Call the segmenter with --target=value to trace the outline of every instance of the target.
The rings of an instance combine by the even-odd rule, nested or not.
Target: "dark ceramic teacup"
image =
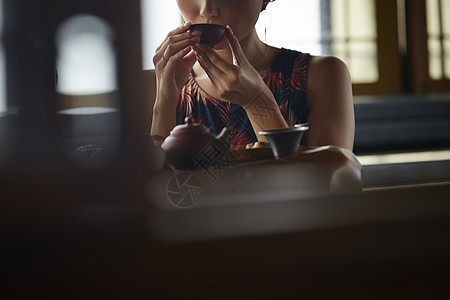
[[[216,45],[221,42],[225,35],[226,31],[226,27],[216,24],[211,24],[206,23],[202,24],[192,24],[190,28],[190,31],[195,32],[193,31],[198,31],[202,32],[202,34],[200,38],[200,42],[206,44],[212,48]]]
[[[310,128],[305,125],[301,126],[297,126],[293,127],[276,129],[259,132],[259,134],[266,136],[267,140],[268,140],[273,153],[276,158],[278,158],[294,154],[298,151],[298,147],[305,131],[306,131]]]

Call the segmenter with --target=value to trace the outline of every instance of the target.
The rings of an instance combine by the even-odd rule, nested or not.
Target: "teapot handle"
[[[229,131],[227,127],[224,127],[220,133],[216,138],[218,140],[220,140],[229,147],[230,145],[230,138]]]

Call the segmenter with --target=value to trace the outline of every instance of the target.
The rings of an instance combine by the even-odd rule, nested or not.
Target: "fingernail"
[[[185,27],[189,26],[191,23],[192,22],[187,21],[189,22],[186,22],[182,25]]]
[[[195,37],[200,37],[202,34],[202,32],[200,31],[194,31],[190,34]]]

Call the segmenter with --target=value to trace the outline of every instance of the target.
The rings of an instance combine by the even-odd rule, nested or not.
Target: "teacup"
[[[294,154],[298,151],[298,147],[305,131],[309,130],[309,126],[304,125],[292,127],[276,129],[259,132],[259,134],[266,136],[271,148],[275,158],[279,159],[278,158]]]
[[[202,33],[201,37],[200,38],[200,42],[206,44],[212,48],[216,45],[221,42],[225,35],[226,31],[226,27],[216,24],[203,23],[201,24],[192,24],[190,28],[190,31],[194,32],[195,31],[201,31]]]

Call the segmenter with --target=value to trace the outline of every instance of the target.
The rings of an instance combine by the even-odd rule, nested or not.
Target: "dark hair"
[[[262,11],[264,11],[266,8],[269,2],[272,2],[276,0],[263,0],[263,4],[261,10]]]

